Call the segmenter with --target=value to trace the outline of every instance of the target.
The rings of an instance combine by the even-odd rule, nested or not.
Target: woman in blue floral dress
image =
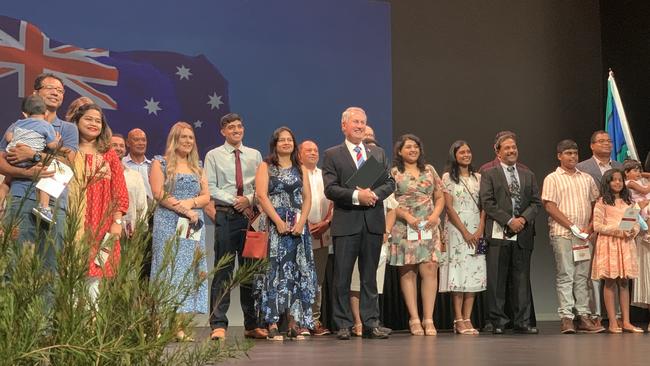
[[[294,136],[290,129],[281,126],[273,134],[270,146],[270,154],[258,168],[255,184],[257,190],[256,195],[265,216],[261,221],[268,226],[269,240],[269,265],[264,278],[256,283],[259,310],[265,322],[269,324],[269,340],[284,340],[279,333],[277,324],[281,315],[288,311],[289,315],[289,328],[287,334],[289,338],[304,339],[298,332],[298,327],[313,328],[312,307],[316,291],[316,279],[310,234],[305,225],[311,205],[311,195],[307,171],[300,165]]]
[[[198,263],[194,262],[197,252],[205,253],[205,232],[202,209],[210,200],[207,179],[199,165],[198,152],[192,127],[184,122],[178,122],[172,128],[168,137],[165,157],[156,156],[152,164],[150,180],[154,197],[159,201],[154,214],[152,249],[152,264],[151,275],[152,279],[161,278],[177,286],[179,291],[179,313],[208,313],[208,299],[207,266],[206,258],[202,257]],[[195,240],[176,237],[178,218],[187,218],[195,229],[200,231],[200,240]],[[170,239],[174,255],[173,263],[163,267],[165,248]],[[178,329],[177,335],[180,340],[192,340],[182,329]],[[187,287],[197,288],[185,297]]]

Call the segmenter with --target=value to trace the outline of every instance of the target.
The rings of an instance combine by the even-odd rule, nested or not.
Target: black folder
[[[354,189],[358,187],[363,189],[372,187],[379,178],[386,173],[385,167],[380,163],[379,163],[375,157],[371,155],[364,163],[345,183],[346,187]]]

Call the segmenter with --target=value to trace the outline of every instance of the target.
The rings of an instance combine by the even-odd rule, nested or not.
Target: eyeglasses
[[[612,143],[612,140],[610,139],[599,139],[594,141],[596,142],[594,143],[603,144],[608,144]]]
[[[54,90],[60,94],[65,94],[65,89],[52,85],[42,85],[38,90],[44,89],[47,90]]]

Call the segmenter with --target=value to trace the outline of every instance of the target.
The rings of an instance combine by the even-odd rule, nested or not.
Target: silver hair
[[[353,112],[360,112],[364,114],[365,115],[366,114],[364,110],[362,108],[358,107],[348,107],[342,114],[341,122],[345,122],[348,121]]]

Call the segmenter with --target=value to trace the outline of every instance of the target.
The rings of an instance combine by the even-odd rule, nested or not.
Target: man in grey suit
[[[388,163],[383,149],[364,145],[363,141],[367,119],[364,109],[356,107],[350,107],[343,112],[341,126],[345,139],[344,143],[325,150],[323,166],[323,177],[325,196],[335,204],[330,228],[333,239],[335,260],[334,271],[334,279],[335,295],[333,303],[333,319],[339,330],[337,335],[339,339],[350,340],[350,328],[353,324],[353,318],[350,306],[349,292],[353,267],[357,258],[361,281],[360,312],[364,330],[363,335],[370,338],[388,338],[388,331],[379,325],[379,309],[377,299],[376,272],[379,260],[383,236],[385,232],[385,218],[382,202],[395,190],[395,181],[388,173]],[[385,173],[370,187],[349,187],[346,183],[371,155],[384,166]]]
[[[622,169],[622,163],[611,159],[612,142],[607,132],[603,130],[598,130],[593,133],[590,140],[590,147],[592,151],[592,157],[577,164],[575,168],[591,175],[599,189],[603,174],[607,171],[613,168]],[[596,326],[601,326],[601,314],[602,310],[601,303],[601,280],[592,280],[592,299],[591,307],[592,313],[595,318],[593,320]],[[590,239],[595,248],[595,240],[596,236],[592,235]]]
[[[503,334],[505,325],[512,320],[515,332],[525,334],[537,334],[538,330],[531,326],[530,264],[531,256],[534,245],[534,220],[541,206],[538,186],[534,174],[529,169],[523,169],[517,164],[518,154],[515,134],[503,134],[495,144],[499,164],[487,169],[481,177],[480,192],[481,204],[487,215],[485,236],[488,240],[489,247],[487,255],[487,285],[488,317],[493,325],[493,334]],[[513,319],[509,319],[505,312],[506,292],[509,283],[513,313]]]

